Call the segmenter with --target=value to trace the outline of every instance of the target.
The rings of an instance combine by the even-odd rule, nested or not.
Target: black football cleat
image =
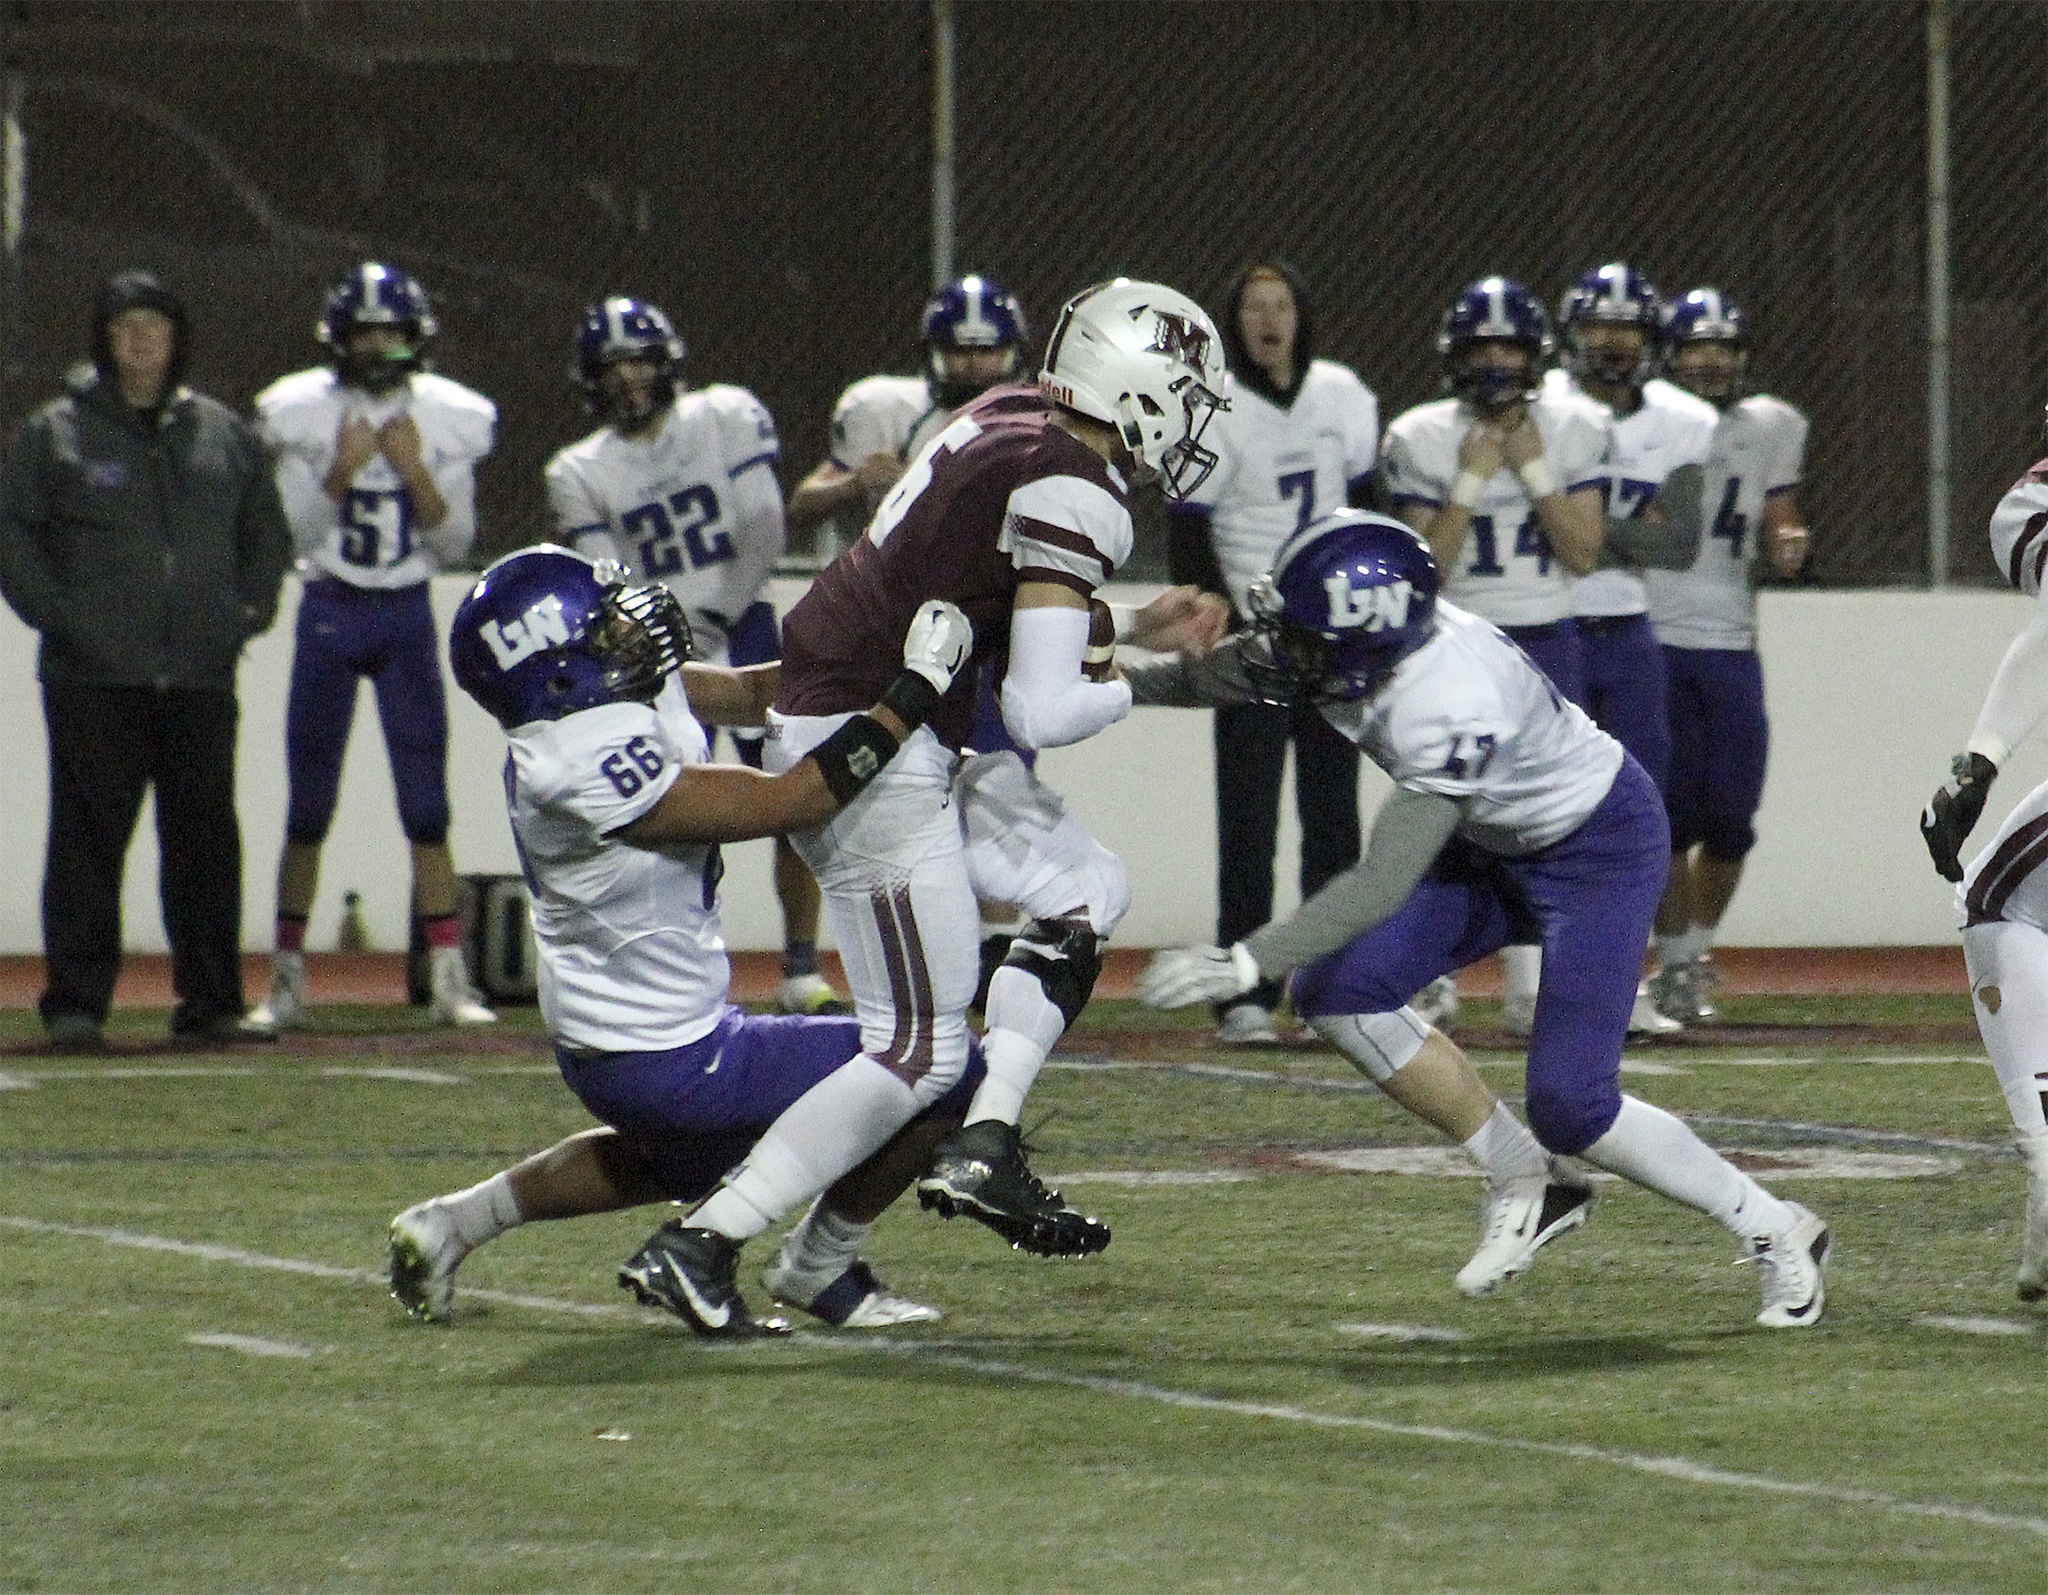
[[[661,1226],[619,1270],[617,1281],[644,1305],[664,1310],[683,1320],[696,1334],[708,1338],[749,1338],[789,1334],[789,1324],[779,1317],[756,1320],[748,1310],[736,1284],[736,1267],[742,1243],[706,1229],[688,1227],[673,1219]]]
[[[1103,1250],[1111,1239],[1110,1227],[1069,1207],[1057,1191],[1048,1189],[1028,1168],[1018,1127],[987,1119],[949,1134],[937,1147],[931,1173],[918,1182],[919,1204],[945,1217],[968,1216],[990,1228],[1016,1248],[1042,1256],[1080,1256]]]

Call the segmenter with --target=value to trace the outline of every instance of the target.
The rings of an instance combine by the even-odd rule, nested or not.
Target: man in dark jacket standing
[[[121,963],[120,890],[125,855],[146,788],[155,786],[163,913],[177,998],[172,1035],[201,1043],[268,1038],[245,1021],[239,955],[242,873],[234,788],[236,662],[244,642],[271,625],[292,542],[264,454],[252,430],[223,405],[181,385],[190,344],[185,306],[150,273],[124,270],[104,284],[93,307],[91,366],[74,372],[66,393],[24,422],[0,470],[0,594],[41,637],[40,660],[52,783],[43,910],[47,985],[39,1009],[53,1045],[69,1049],[97,1046]]]

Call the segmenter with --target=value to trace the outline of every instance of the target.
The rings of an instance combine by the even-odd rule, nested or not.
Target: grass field
[[[654,1210],[516,1230],[465,1263],[452,1326],[410,1323],[382,1293],[383,1226],[400,1206],[480,1177],[588,1121],[554,1076],[530,1012],[484,1038],[423,1031],[407,1010],[323,1010],[323,1029],[276,1049],[55,1058],[33,1049],[31,1016],[0,1013],[0,1588],[46,1591],[906,1591],[2037,1592],[2048,1587],[2048,1458],[2038,1417],[2047,1319],[2011,1294],[2023,1184],[2003,1108],[1960,999],[1736,1001],[1722,1034],[1633,1053],[1627,1082],[1829,1218],[1837,1240],[1827,1321],[1812,1333],[1755,1329],[1756,1283],[1719,1227],[1639,1191],[1608,1184],[1597,1216],[1496,1300],[1469,1303],[1450,1287],[1476,1236],[1478,1182],[1439,1174],[1343,1172],[1360,1151],[1434,1144],[1323,1049],[1222,1052],[1201,1026],[1098,1003],[1034,1092],[1039,1166],[1116,1227],[1111,1249],[1082,1263],[1025,1259],[976,1226],[896,1208],[869,1249],[891,1287],[944,1307],[940,1324],[882,1334],[819,1331],[774,1344],[716,1348],[629,1304],[611,1275],[659,1216]],[[1480,1046],[1481,1068],[1505,1093],[1519,1090],[1518,1059]],[[160,1034],[157,1014],[119,1020],[115,1039]]]

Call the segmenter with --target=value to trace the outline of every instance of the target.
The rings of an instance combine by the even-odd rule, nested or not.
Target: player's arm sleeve
[[[1670,570],[1688,570],[1697,558],[1703,531],[1704,475],[1702,465],[1691,463],[1674,468],[1657,490],[1653,502],[1658,514],[1622,518],[1608,517],[1605,550],[1623,565]]]
[[[563,545],[594,559],[622,558],[612,534],[610,517],[569,462],[559,456],[546,467],[545,483],[558,537]]]
[[[1255,702],[1259,696],[1242,664],[1241,654],[1248,641],[1242,636],[1228,639],[1200,660],[1181,653],[1139,658],[1119,655],[1118,666],[1130,688],[1134,705],[1199,708]]]
[[[737,468],[731,477],[728,491],[735,525],[735,552],[722,585],[718,611],[729,627],[753,602],[787,548],[787,524],[785,506],[771,458],[764,461],[756,454]]]
[[[1427,471],[1417,459],[1413,447],[1399,429],[1397,424],[1388,431],[1379,461],[1382,489],[1394,513],[1413,525],[1418,514],[1425,523],[1448,499],[1451,484]]]
[[[1269,924],[1244,940],[1264,977],[1280,978],[1309,961],[1337,950],[1390,917],[1404,904],[1454,831],[1460,817],[1460,806],[1450,798],[1398,786],[1379,811],[1361,861],[1325,884],[1292,915]]]
[[[1352,391],[1346,404],[1344,421],[1346,501],[1351,508],[1370,510],[1379,508],[1378,503],[1379,406],[1376,395],[1352,374]]]
[[[288,522],[297,556],[310,557],[333,543],[340,526],[340,506],[328,495],[322,484],[325,471],[304,448],[273,437],[271,443],[276,491]]]
[[[2011,642],[1992,680],[1966,748],[1981,753],[2002,767],[2011,753],[2048,714],[2048,604],[2038,604],[2028,624]]]
[[[1023,747],[1034,749],[1062,746],[1086,739],[1126,716],[1132,704],[1132,688],[1122,678],[1100,683],[1087,680],[1083,671],[1089,628],[1088,607],[1018,606],[1012,614],[1008,668],[999,693],[1005,726]]]
[[[1777,446],[1773,453],[1770,472],[1766,480],[1766,494],[1780,494],[1796,488],[1802,482],[1804,456],[1810,424],[1803,413],[1786,404],[1781,411],[1781,428]]]

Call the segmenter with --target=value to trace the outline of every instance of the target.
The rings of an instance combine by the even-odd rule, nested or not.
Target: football
[[[1089,606],[1090,622],[1087,646],[1084,658],[1084,674],[1092,681],[1101,682],[1109,680],[1114,671],[1116,623],[1110,605],[1098,598],[1091,598]]]

